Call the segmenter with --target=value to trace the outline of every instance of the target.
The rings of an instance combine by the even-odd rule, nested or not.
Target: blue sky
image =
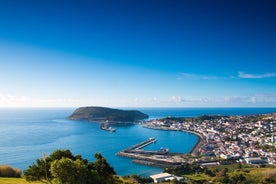
[[[170,0],[101,0],[90,1],[80,0],[0,0],[0,107],[73,107],[91,105],[97,105],[115,107],[276,107],[276,2],[272,0],[207,0],[184,1]]]

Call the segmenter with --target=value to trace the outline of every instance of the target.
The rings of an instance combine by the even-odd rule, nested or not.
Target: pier
[[[161,149],[157,151],[153,151],[143,150],[143,148],[147,146],[156,142],[157,142],[157,139],[155,138],[149,138],[149,139],[134,145],[120,152],[123,153],[131,153],[136,154],[153,155],[164,155],[168,153],[169,151],[169,149],[165,149],[161,148]]]
[[[124,151],[135,150],[139,150],[153,143],[157,142],[157,139],[155,138],[149,138],[149,139],[142,142],[134,145],[124,150]]]
[[[180,165],[184,161],[183,160],[180,155],[175,153],[171,154],[169,151],[169,149],[165,149],[161,148],[161,149],[157,151],[151,151],[142,149],[147,146],[156,142],[158,140],[155,138],[150,138],[146,140],[134,145],[119,152],[116,154],[119,156],[130,158],[134,158],[133,162],[146,165],[153,165],[164,168],[167,167]]]

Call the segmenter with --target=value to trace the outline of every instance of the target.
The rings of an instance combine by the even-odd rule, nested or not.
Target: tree
[[[230,183],[233,184],[237,184],[248,183],[246,181],[246,177],[242,174],[241,173],[233,175],[230,179]]]
[[[89,173],[87,166],[80,160],[73,161],[72,159],[63,157],[59,160],[56,160],[51,163],[51,166],[50,171],[55,179],[56,182],[62,184],[77,184],[88,183],[85,181],[87,181]]]
[[[70,150],[56,150],[52,153],[51,153],[49,157],[47,158],[52,161],[57,160],[59,160],[63,158],[63,157],[73,159],[71,160],[75,160],[75,156],[72,154]]]
[[[116,173],[113,168],[113,167],[110,166],[106,160],[100,153],[97,153],[93,156],[97,159],[96,160],[94,164],[94,168],[98,173],[101,176],[106,178],[110,178],[112,176],[116,174]]]
[[[50,173],[51,162],[57,160],[58,160],[64,157],[67,158],[69,158],[75,160],[75,158],[71,152],[70,150],[55,150],[54,152],[50,154],[51,155],[47,157],[43,155],[44,158],[42,159],[37,159],[35,164],[34,162],[25,172],[24,175],[27,181],[31,182],[34,181],[39,181],[45,183],[51,183],[52,178],[53,179],[51,171]]]
[[[39,181],[45,183],[51,183],[51,181],[50,181],[52,178],[51,174],[49,170],[50,166],[50,163],[48,162],[46,162],[42,159],[37,159],[36,162],[36,164],[34,163],[30,166],[29,167],[24,173],[25,179],[30,182],[35,181]]]
[[[94,163],[82,158],[81,155],[74,155],[68,150],[55,150],[50,156],[46,157],[45,155],[43,159],[37,159],[36,163],[34,163],[26,170],[24,174],[27,181],[40,181],[46,183],[51,183],[53,182],[61,184],[105,184],[109,184],[114,183],[114,175],[116,174],[113,168],[109,165],[107,161],[101,154],[97,153],[95,155],[96,159]]]

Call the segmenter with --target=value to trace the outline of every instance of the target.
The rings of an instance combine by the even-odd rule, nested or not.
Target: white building
[[[264,164],[265,162],[259,157],[251,157],[249,158],[245,158],[246,163],[249,164]]]
[[[174,179],[178,180],[178,181],[183,179],[183,177],[178,177],[168,173],[162,173],[158,174],[149,176],[154,180],[154,183],[158,183],[160,182],[174,180]]]

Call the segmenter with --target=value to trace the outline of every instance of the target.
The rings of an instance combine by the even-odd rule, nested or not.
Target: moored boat
[[[116,132],[116,129],[108,125],[108,123],[100,123],[100,129],[112,132]]]

